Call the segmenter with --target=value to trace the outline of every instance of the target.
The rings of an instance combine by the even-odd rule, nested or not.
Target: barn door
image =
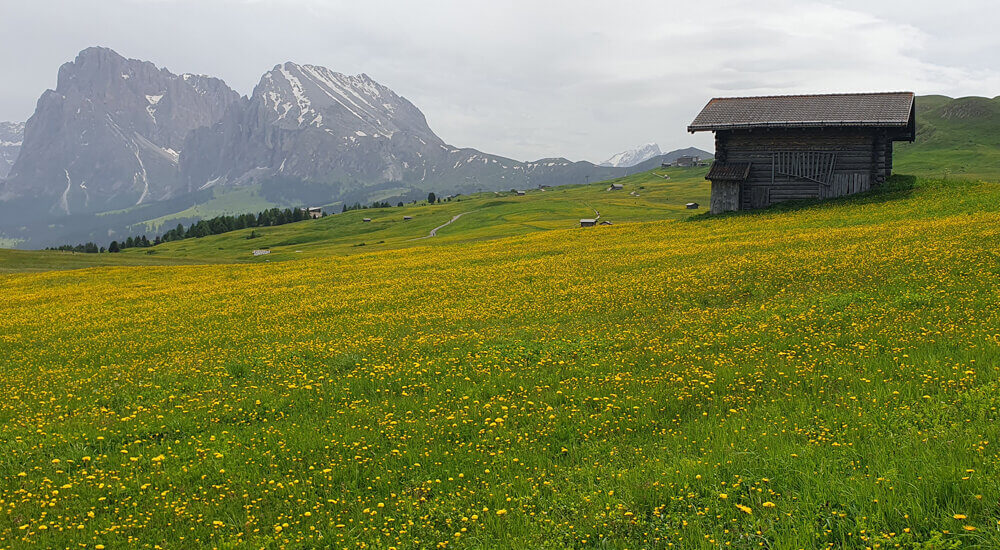
[[[750,200],[752,209],[758,209],[765,208],[770,205],[769,194],[770,188],[767,186],[750,186]]]

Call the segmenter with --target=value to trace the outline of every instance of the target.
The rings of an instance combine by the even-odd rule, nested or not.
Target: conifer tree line
[[[114,253],[129,248],[141,248],[150,247],[160,243],[219,234],[240,229],[273,226],[310,219],[309,215],[305,210],[298,208],[281,209],[273,208],[255,214],[224,215],[194,222],[186,228],[181,224],[150,241],[145,235],[134,237],[130,236],[123,241],[113,240],[106,249],[91,242],[79,245],[64,245],[46,248],[46,250],[57,250],[89,253],[110,252]]]

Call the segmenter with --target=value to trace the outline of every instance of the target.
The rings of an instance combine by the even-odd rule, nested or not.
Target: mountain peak
[[[600,166],[615,167],[631,167],[662,154],[658,145],[651,142],[616,154],[600,164]]]
[[[45,199],[53,212],[65,214],[119,208],[170,197],[179,191],[179,155],[187,134],[196,128],[215,124],[230,105],[241,98],[220,80],[189,75],[178,76],[149,62],[126,58],[109,48],[96,46],[82,50],[74,60],[60,66],[56,90],[48,90],[40,97],[34,114],[25,124],[23,144],[2,192],[9,197],[32,196]]]
[[[352,76],[336,72],[321,66],[286,62],[265,73],[254,91],[251,100],[260,105],[268,120],[286,129],[313,127],[347,139],[360,137],[391,138],[400,131],[436,143],[442,142],[430,129],[422,113],[408,101],[364,74]]]

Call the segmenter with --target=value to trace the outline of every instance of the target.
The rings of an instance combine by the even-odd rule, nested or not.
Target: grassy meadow
[[[667,199],[632,210],[628,187],[622,195],[597,194],[583,199],[613,221],[660,220],[592,228],[571,228],[588,207],[572,195],[589,193],[587,186],[544,192],[568,197],[550,209],[519,211],[507,203],[532,197],[478,197],[469,201],[413,208],[426,214],[407,227],[394,219],[409,209],[372,210],[273,228],[273,261],[239,265],[109,266],[0,276],[0,545],[9,547],[136,548],[1000,548],[1000,184],[896,177],[880,192],[820,204],[796,204],[757,213],[691,218]],[[118,254],[138,261],[180,258],[245,260],[248,240],[232,234],[174,243],[150,256],[141,251]],[[408,241],[483,200],[437,238]],[[301,243],[279,244],[298,228],[329,227],[326,240],[297,229]],[[347,223],[351,216],[372,216],[371,224]]]
[[[704,178],[708,168],[672,168],[641,173],[607,182],[528,190],[525,196],[493,192],[457,197],[451,201],[430,205],[425,202],[401,207],[358,210],[286,225],[241,230],[213,236],[169,242],[149,249],[129,249],[117,254],[90,254],[55,251],[21,251],[0,249],[0,273],[33,270],[68,269],[104,265],[150,265],[204,263],[265,263],[314,257],[339,256],[421,246],[441,246],[520,235],[546,230],[577,227],[581,218],[593,218],[598,211],[604,220],[617,224],[644,221],[688,218],[693,212],[684,208],[687,202],[699,202],[703,209],[708,207],[709,185]],[[434,238],[427,238],[431,230],[446,223],[457,215],[462,215],[455,222],[440,230]],[[270,249],[271,255],[251,256],[254,249]],[[608,191],[611,182],[622,184],[624,190]],[[252,232],[258,237],[247,239]]]

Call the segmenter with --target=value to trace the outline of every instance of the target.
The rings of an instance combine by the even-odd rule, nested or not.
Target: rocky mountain
[[[44,205],[51,214],[94,212],[131,206],[172,197],[185,190],[180,175],[179,158],[188,134],[194,129],[214,124],[222,118],[227,108],[240,102],[240,96],[219,79],[189,74],[176,75],[151,63],[125,58],[107,48],[88,48],[59,69],[57,89],[46,91],[39,100],[34,115],[25,123],[23,146],[6,180],[0,187],[0,200],[30,199],[35,204]]]
[[[6,177],[18,156],[23,141],[24,123],[0,122],[0,179]]]
[[[620,167],[625,168],[634,166],[642,162],[661,155],[662,153],[659,147],[656,143],[648,143],[637,147],[621,152],[600,163],[600,166],[609,167]]]
[[[347,76],[322,67],[287,63],[275,67],[263,76],[246,105],[229,110],[223,120],[211,127],[193,131],[181,156],[182,175],[189,190],[274,181],[321,184],[327,187],[330,199],[365,200],[372,197],[406,193],[414,190],[443,192],[553,185],[615,176],[616,171],[558,158],[525,163],[447,144],[431,130],[422,112],[409,101],[365,75]]]
[[[413,103],[366,75],[344,75],[319,66],[284,63],[265,73],[249,97],[241,97],[221,80],[205,76],[176,74],[145,61],[128,59],[107,48],[88,48],[59,70],[57,87],[42,94],[33,115],[23,126],[23,138],[1,137],[5,159],[15,159],[6,178],[0,180],[0,237],[36,247],[88,238],[100,239],[136,230],[144,221],[183,218],[181,213],[235,189],[250,187],[256,204],[275,206],[317,205],[421,198],[431,191],[440,194],[529,188],[598,181],[620,176],[635,169],[550,158],[526,162],[450,145],[433,132],[422,112]],[[643,151],[611,160],[623,167],[650,153]]]

